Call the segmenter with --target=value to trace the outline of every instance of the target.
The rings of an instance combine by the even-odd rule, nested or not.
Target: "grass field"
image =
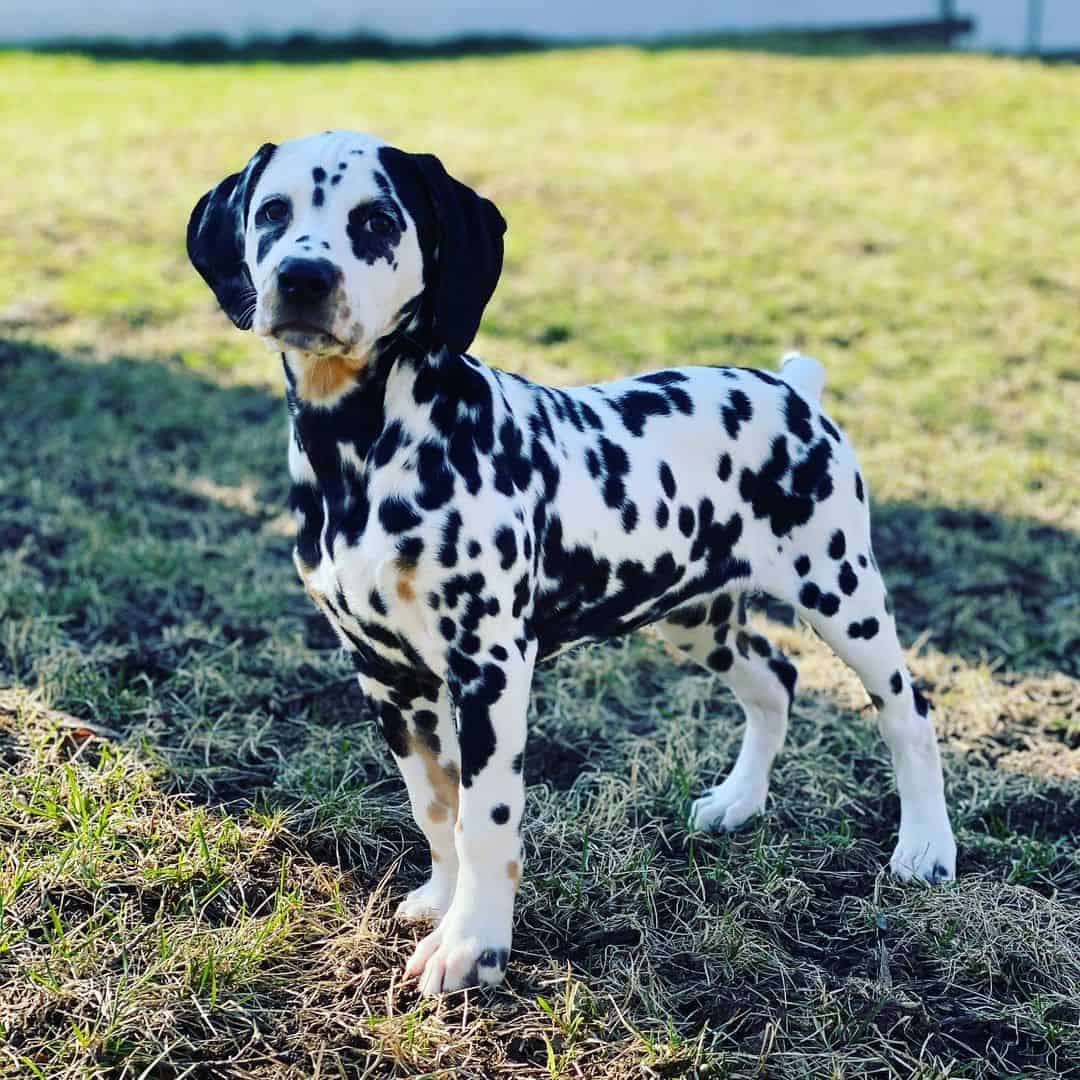
[[[0,54],[0,454],[0,1075],[16,1077],[908,1077],[1080,1076],[1080,365],[1080,71],[971,56],[798,57],[737,51],[610,49],[389,63],[192,65]],[[875,503],[875,542],[915,673],[936,700],[961,878],[947,888],[902,887],[883,875],[899,812],[888,763],[863,689],[808,633],[789,625],[774,633],[803,671],[788,747],[777,764],[768,815],[735,838],[687,834],[688,800],[732,763],[741,727],[731,697],[646,635],[574,653],[538,676],[528,758],[527,863],[507,987],[421,1004],[399,973],[418,933],[391,922],[394,900],[421,880],[425,856],[401,784],[330,634],[308,603],[291,567],[282,397],[277,359],[231,328],[185,259],[182,232],[195,199],[262,142],[336,126],[373,130],[407,148],[437,151],[451,170],[498,201],[510,223],[507,266],[475,350],[495,365],[566,383],[692,361],[771,366],[791,344],[821,356],[829,371],[826,405],[856,440]]]

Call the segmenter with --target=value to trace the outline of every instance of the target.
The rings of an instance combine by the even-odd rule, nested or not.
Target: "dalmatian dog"
[[[237,327],[252,331],[282,356],[289,413],[290,504],[299,527],[294,560],[306,589],[341,637],[404,779],[415,818],[431,849],[431,878],[401,901],[399,917],[435,921],[405,968],[424,996],[503,979],[510,949],[515,896],[521,880],[527,704],[535,665],[571,646],[654,624],[664,638],[728,682],[746,713],[742,745],[730,775],[692,804],[690,827],[736,829],[765,806],[772,762],[783,744],[797,673],[789,659],[745,623],[744,593],[761,590],[788,603],[859,675],[871,696],[894,764],[901,805],[900,835],[890,866],[900,878],[952,879],[956,856],[929,704],[911,682],[871,543],[866,485],[848,440],[819,407],[824,369],[807,356],[789,356],[779,373],[722,366],[672,368],[600,385],[554,389],[487,366],[467,353],[501,272],[505,223],[496,206],[450,176],[434,155],[406,153],[366,134],[335,131],[258,149],[247,165],[200,198],[186,235],[190,258]]]

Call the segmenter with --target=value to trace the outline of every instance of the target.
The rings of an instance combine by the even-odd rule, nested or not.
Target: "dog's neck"
[[[345,456],[355,465],[364,461],[385,426],[387,389],[393,372],[406,368],[414,375],[425,368],[443,368],[457,360],[443,347],[427,347],[410,336],[392,335],[381,340],[371,360],[361,363],[346,357],[317,357],[292,351],[282,354],[293,439],[313,470],[318,487],[329,497],[343,488]]]

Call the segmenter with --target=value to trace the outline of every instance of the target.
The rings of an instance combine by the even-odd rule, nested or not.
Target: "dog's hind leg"
[[[956,850],[944,796],[944,784],[936,736],[929,703],[913,685],[899,642],[884,583],[865,540],[865,550],[857,552],[857,572],[851,564],[855,559],[843,563],[838,592],[832,592],[834,568],[828,559],[822,571],[816,565],[808,571],[797,595],[797,612],[858,675],[878,711],[879,731],[891,753],[901,805],[899,840],[890,862],[893,873],[905,880],[917,876],[932,882],[954,878]],[[834,551],[843,546],[835,541],[840,533],[834,533]]]
[[[741,746],[735,764],[727,778],[695,801],[690,814],[690,828],[733,830],[764,808],[773,760],[783,746],[797,675],[794,665],[762,635],[747,630],[743,600],[722,592],[708,602],[690,604],[676,611],[657,624],[657,629],[668,641],[720,676],[734,692],[743,710],[746,722]]]

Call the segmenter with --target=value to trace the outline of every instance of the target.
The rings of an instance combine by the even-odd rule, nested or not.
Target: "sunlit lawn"
[[[320,1075],[775,1076],[1065,1076],[1080,1058],[1080,577],[1077,419],[1080,414],[1080,70],[974,57],[828,57],[617,48],[454,60],[205,66],[0,54],[0,903],[0,1074],[58,1076]],[[505,272],[474,350],[493,364],[559,382],[586,381],[679,362],[770,366],[793,344],[821,357],[830,373],[826,405],[855,439],[877,508],[876,542],[916,673],[936,698],[961,855],[959,884],[933,893],[877,880],[897,823],[889,767],[860,687],[796,627],[776,635],[800,660],[804,681],[767,817],[739,838],[687,837],[687,798],[731,764],[739,735],[735,704],[716,684],[643,638],[568,656],[539,679],[529,773],[528,867],[507,991],[421,1007],[398,976],[415,934],[390,922],[394,897],[420,879],[422,847],[393,768],[290,564],[278,361],[231,327],[187,262],[182,239],[190,206],[261,143],[341,125],[375,132],[408,149],[437,152],[451,171],[497,201],[510,224]]]

